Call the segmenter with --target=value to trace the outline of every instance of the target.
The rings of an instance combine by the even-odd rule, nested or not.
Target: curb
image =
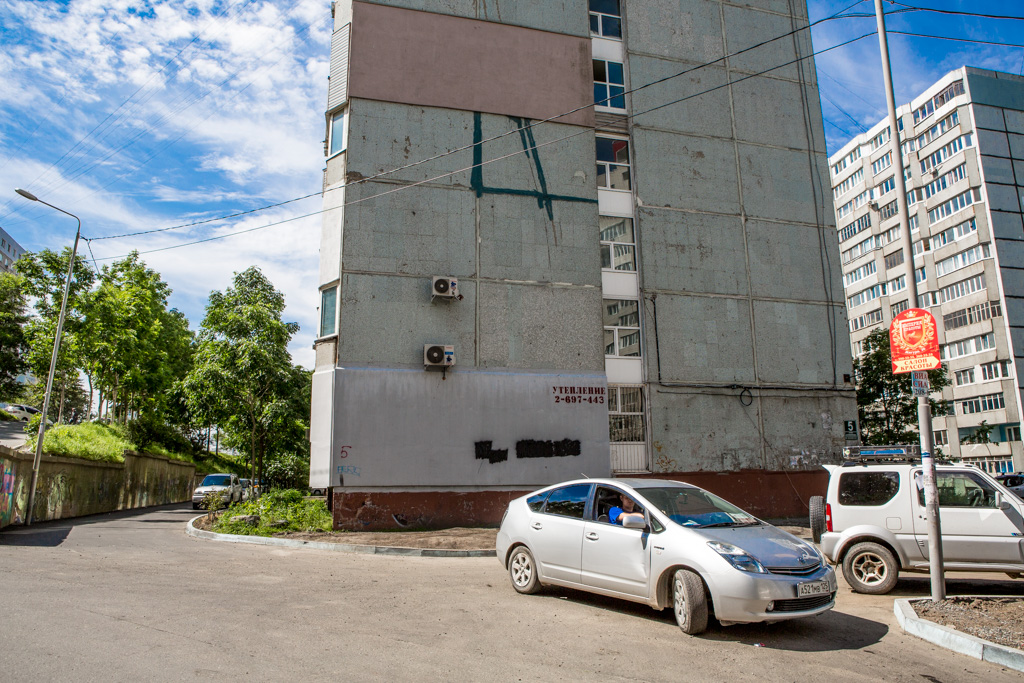
[[[985,661],[1019,671],[1024,672],[1024,650],[1014,648],[997,644],[918,617],[911,604],[911,599],[895,599],[894,612],[897,620],[905,632],[945,648]],[[988,597],[1020,597],[1018,596],[984,596]]]
[[[359,554],[423,557],[496,557],[496,550],[458,550],[411,548],[322,542],[269,537],[223,534],[194,528],[193,522],[204,515],[199,515],[189,520],[186,526],[186,534],[198,538],[224,542],[323,550]]]

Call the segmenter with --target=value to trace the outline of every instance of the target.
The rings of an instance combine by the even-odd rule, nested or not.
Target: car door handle
[[[531,526],[533,528],[538,530],[542,528],[542,526],[543,526],[541,522],[533,522]]]
[[[595,540],[595,541],[599,539],[599,535],[595,532],[589,532],[585,535],[588,540]]]

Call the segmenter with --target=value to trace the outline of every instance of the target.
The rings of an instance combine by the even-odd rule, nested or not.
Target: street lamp
[[[37,439],[25,519],[25,526],[29,526],[32,521],[33,509],[38,477],[40,466],[49,405],[55,372],[61,341],[63,326],[80,235],[81,229],[81,221],[79,217],[44,201],[24,189],[16,188],[16,193],[29,200],[38,202],[76,219],[78,225],[63,294],[49,370]]]

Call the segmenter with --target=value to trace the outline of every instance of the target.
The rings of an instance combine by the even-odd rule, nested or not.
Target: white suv
[[[827,497],[812,497],[810,505],[812,535],[829,561],[842,566],[844,579],[857,593],[886,594],[895,586],[900,571],[929,572],[927,525],[921,462],[906,460],[875,461],[866,459],[838,466],[826,465],[830,473]],[[937,466],[936,478],[939,494],[944,565],[946,570],[1004,572],[1017,579],[1024,570],[1024,503],[987,474],[972,466]]]

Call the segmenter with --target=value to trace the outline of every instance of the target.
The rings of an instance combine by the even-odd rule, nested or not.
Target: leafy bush
[[[295,531],[303,532],[332,531],[333,523],[331,514],[326,507],[325,501],[305,499],[302,492],[293,489],[269,491],[257,499],[231,505],[229,509],[220,516],[213,526],[214,531],[228,534],[270,536],[278,532]],[[231,518],[242,515],[255,515],[259,517],[259,526],[252,526],[243,522],[230,522]]]
[[[17,418],[13,415],[5,410],[0,409],[0,421],[17,421]]]
[[[192,448],[191,443],[174,428],[166,424],[163,420],[152,413],[147,413],[141,417],[128,423],[127,432],[129,438],[135,445],[138,450],[152,452],[152,446],[162,446],[167,452],[189,452]]]

